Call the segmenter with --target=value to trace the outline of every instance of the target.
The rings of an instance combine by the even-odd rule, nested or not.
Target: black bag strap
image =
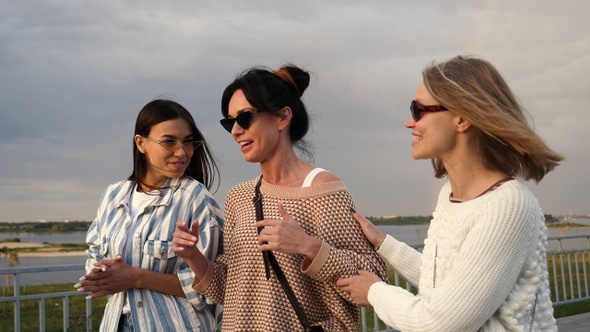
[[[254,201],[256,213],[256,221],[264,220],[263,214],[262,203],[262,196],[260,192],[260,187],[262,179],[262,174],[259,180],[256,185],[255,190],[255,194]],[[270,278],[270,274],[269,255],[270,251],[263,251],[262,254],[265,268],[266,278],[268,281]],[[263,227],[258,227],[257,231],[259,235]]]
[[[269,262],[272,267],[276,275],[298,318],[306,331],[311,327],[289,283],[272,251],[268,250],[263,252],[263,256],[267,280],[270,278],[270,271]],[[263,220],[262,196],[260,193],[260,187],[262,179],[262,174],[259,180],[255,187],[255,193],[254,202],[256,210],[256,217],[257,221]],[[258,227],[258,233],[259,235],[263,227]]]

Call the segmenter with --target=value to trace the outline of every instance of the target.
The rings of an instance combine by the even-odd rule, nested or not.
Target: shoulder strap
[[[308,321],[292,289],[272,251],[268,250],[263,252],[263,256],[267,281],[270,277],[270,273],[269,262],[272,267],[276,275],[298,318],[306,331],[310,326]],[[262,179],[262,175],[261,175],[255,187],[255,193],[254,202],[256,210],[256,217],[257,221],[263,220],[262,196],[260,192],[260,187]],[[260,234],[262,227],[258,228],[258,234]]]
[[[316,175],[326,170],[322,168],[315,168],[311,171],[310,171],[306,177],[303,182],[302,187],[310,187]]]
[[[260,192],[260,188],[262,179],[262,175],[261,175],[255,187],[255,193],[254,200],[256,216],[256,221],[264,220],[262,202],[262,196]],[[263,251],[262,254],[265,268],[266,278],[268,281],[270,277],[269,252],[271,251]],[[257,231],[259,235],[263,227],[258,227]]]
[[[274,270],[276,275],[295,312],[302,325],[306,331],[310,326],[308,321],[287,279],[279,265],[277,260],[272,251],[268,251],[269,255],[268,254],[270,263]]]

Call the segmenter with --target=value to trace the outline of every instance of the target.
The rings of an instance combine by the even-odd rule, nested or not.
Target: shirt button
[[[160,252],[160,254],[162,258],[166,258],[167,256],[167,254],[165,250],[163,249],[161,249]]]
[[[142,301],[138,301],[137,303],[137,307],[140,308],[142,307]]]

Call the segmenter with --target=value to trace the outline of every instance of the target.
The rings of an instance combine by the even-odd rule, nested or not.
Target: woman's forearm
[[[186,297],[184,292],[181,286],[179,278],[176,274],[170,274],[152,271],[136,267],[134,270],[134,288],[142,288],[151,290],[180,297]]]

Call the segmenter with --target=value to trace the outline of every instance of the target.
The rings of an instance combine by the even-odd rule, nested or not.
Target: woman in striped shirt
[[[127,180],[110,185],[103,193],[96,218],[88,230],[86,241],[89,245],[86,267],[87,273],[75,286],[78,290],[90,292],[89,299],[110,295],[100,327],[100,331],[214,331],[219,328],[221,320],[221,307],[213,304],[191,287],[194,275],[185,262],[172,251],[171,241],[177,220],[198,220],[200,240],[197,247],[208,259],[213,259],[221,252],[223,220],[221,210],[209,191],[219,173],[215,160],[189,112],[175,101],[158,99],[149,103],[139,112],[136,123],[133,149],[134,167],[133,172]]]

